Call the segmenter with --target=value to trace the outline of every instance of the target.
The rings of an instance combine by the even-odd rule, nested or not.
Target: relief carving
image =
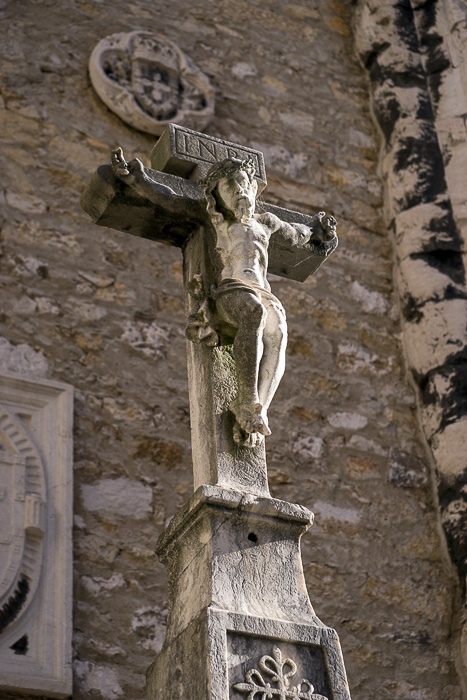
[[[18,419],[0,405],[0,477],[2,485],[0,496],[0,632],[19,620],[26,611],[34,596],[41,573],[45,527],[45,509],[46,493],[44,468],[38,451]]]
[[[134,31],[135,32],[113,34],[100,41],[92,52],[89,63],[90,78],[95,91],[108,108],[128,124],[144,132],[160,135],[168,123],[174,121],[194,129],[204,129],[214,113],[214,93],[208,79],[177,46],[160,35],[148,32]]]
[[[266,681],[259,669],[250,669],[245,675],[245,683],[237,683],[232,687],[237,691],[248,694],[247,700],[264,700],[274,698],[298,700],[329,700],[324,696],[315,693],[313,685],[307,680],[303,678],[299,680],[296,686],[290,686],[290,678],[297,674],[297,666],[293,660],[289,658],[282,659],[282,651],[275,645],[271,656],[267,655],[261,657],[258,665],[264,675],[268,677]]]
[[[72,422],[73,395],[71,387],[51,380],[28,377],[1,371],[0,376],[0,698],[20,695],[68,698],[71,692],[71,581],[72,559],[71,535],[72,521]]]

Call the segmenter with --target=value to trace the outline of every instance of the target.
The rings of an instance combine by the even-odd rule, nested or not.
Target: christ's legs
[[[237,328],[233,348],[236,367],[238,386],[238,395],[230,407],[236,418],[241,429],[248,433],[270,434],[267,423],[266,412],[261,404],[258,392],[258,382],[260,363],[263,356],[263,329],[267,322],[266,310],[255,294],[242,290],[232,290],[221,295],[217,300],[217,309],[223,320]]]
[[[285,356],[287,341],[287,327],[285,313],[276,303],[268,299],[264,300],[267,312],[266,322],[263,332],[263,343],[264,347],[263,354],[260,364],[258,386],[259,401],[263,405],[265,412],[268,409],[284,373],[285,369]]]

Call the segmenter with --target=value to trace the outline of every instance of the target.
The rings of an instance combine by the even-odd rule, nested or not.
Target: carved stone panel
[[[214,92],[208,79],[176,45],[158,34],[140,31],[129,32],[113,34],[101,40],[93,50],[89,63],[89,71],[92,84],[97,94],[110,110],[119,116],[123,121],[137,129],[159,136],[169,122],[176,122],[201,131],[208,123],[214,112]]]
[[[72,390],[69,386],[40,379],[21,379],[17,375],[1,373],[0,378],[0,669],[0,690],[39,693],[54,697],[68,697],[71,691],[71,576],[72,458],[71,448],[72,408]]]
[[[207,135],[198,133],[177,124],[169,124],[161,138],[154,147],[151,156],[151,166],[154,170],[186,178],[197,180],[201,177],[205,177],[212,165],[227,158],[236,158],[240,160],[252,160],[255,167],[255,175],[258,185],[258,191],[261,192],[267,185],[266,173],[263,152]]]
[[[234,633],[228,633],[227,640],[229,671],[229,682],[232,700],[244,698],[261,698],[265,695],[270,698],[302,700],[330,700],[331,694],[323,647],[318,645],[293,643]]]

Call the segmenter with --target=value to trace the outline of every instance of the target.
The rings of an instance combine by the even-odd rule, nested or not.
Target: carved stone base
[[[239,700],[249,698],[260,700],[264,697],[312,700],[350,700],[349,692],[337,633],[329,628],[229,613],[209,607],[201,613],[183,632],[163,649],[155,663],[148,669],[147,684],[147,700],[180,700],[188,698],[199,700]]]
[[[199,700],[240,700],[244,698],[294,698],[308,700],[350,700],[346,677],[337,634],[316,617],[306,591],[300,555],[300,537],[311,525],[314,515],[303,507],[274,499],[260,497],[212,486],[202,486],[173,520],[158,542],[156,551],[169,572],[169,622],[163,649],[147,675],[147,700],[180,700],[188,698]]]

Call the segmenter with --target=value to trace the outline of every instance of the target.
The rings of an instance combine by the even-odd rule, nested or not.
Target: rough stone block
[[[465,346],[467,342],[467,331],[465,327],[465,302],[462,298],[438,302],[427,302],[423,308],[423,317],[413,322],[405,324],[403,341],[409,364],[416,372],[424,374],[435,368],[442,366],[449,358]]]
[[[462,477],[465,471],[465,457],[467,450],[467,418],[464,417],[449,425],[432,438],[431,445],[439,472],[445,477],[449,477],[453,482],[456,477]]]

